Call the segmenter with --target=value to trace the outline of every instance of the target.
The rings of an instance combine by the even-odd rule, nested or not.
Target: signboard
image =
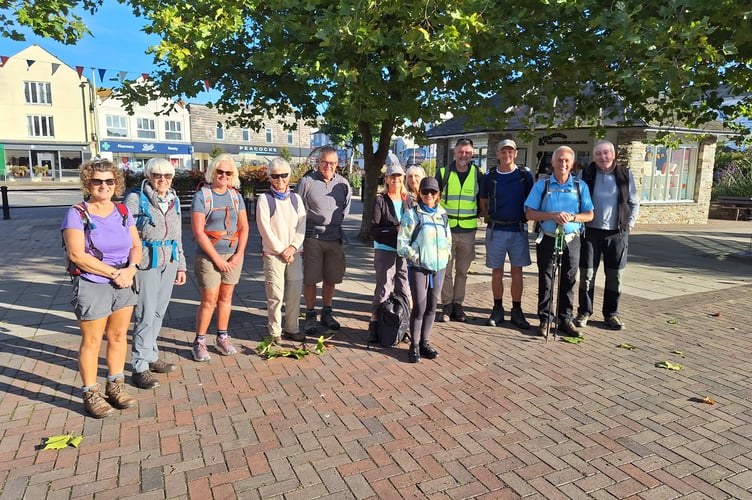
[[[0,175],[5,176],[7,175],[6,168],[6,161],[4,145],[0,143]]]
[[[100,141],[100,150],[104,152],[140,154],[183,154],[187,155],[191,154],[192,149],[190,144],[177,144],[149,142],[140,142],[120,141],[115,140],[111,141]]]

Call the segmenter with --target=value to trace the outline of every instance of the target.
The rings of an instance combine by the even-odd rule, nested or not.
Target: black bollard
[[[8,199],[8,186],[0,186],[0,190],[2,193],[2,201],[3,219],[6,220],[10,219],[10,209]]]

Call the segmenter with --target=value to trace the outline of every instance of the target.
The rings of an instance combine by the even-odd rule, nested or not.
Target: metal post
[[[10,219],[10,209],[8,199],[8,186],[0,186],[0,192],[1,190],[2,201],[3,219],[6,220]]]

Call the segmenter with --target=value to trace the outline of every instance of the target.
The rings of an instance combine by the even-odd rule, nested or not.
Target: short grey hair
[[[144,167],[143,172],[145,177],[151,177],[155,173],[170,174],[174,175],[175,171],[174,167],[170,161],[164,158],[153,158],[147,161]]]
[[[268,169],[269,173],[274,173],[278,172],[283,173],[287,172],[288,173],[292,170],[287,160],[280,157],[278,157],[271,160],[268,165]]]

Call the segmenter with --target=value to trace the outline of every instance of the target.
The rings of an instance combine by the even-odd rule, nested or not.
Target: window
[[[166,120],[164,125],[165,127],[165,140],[171,140],[182,141],[182,127],[181,122],[172,120]]]
[[[294,131],[288,131],[287,134],[287,144],[289,145],[293,145],[294,143]]]
[[[224,129],[222,124],[218,122],[216,132],[216,139],[219,140],[224,140]]]
[[[155,120],[146,118],[137,118],[137,137],[144,139],[156,139]]]
[[[27,117],[27,121],[28,135],[31,137],[54,137],[53,116],[46,116],[32,115]]]
[[[243,142],[250,142],[250,130],[247,128],[242,128],[242,138]]]
[[[118,137],[123,138],[127,137],[127,119],[125,116],[107,115],[106,118],[106,137]]]
[[[266,139],[266,143],[272,143],[273,141],[273,133],[271,128],[266,128],[265,131]]]
[[[642,197],[643,201],[668,201],[693,200],[694,198],[696,172],[698,160],[698,145],[681,145],[674,149],[663,146],[648,145],[645,149],[643,187]]]
[[[51,87],[50,83],[44,82],[24,82],[25,103],[30,104],[52,104],[51,91]]]

